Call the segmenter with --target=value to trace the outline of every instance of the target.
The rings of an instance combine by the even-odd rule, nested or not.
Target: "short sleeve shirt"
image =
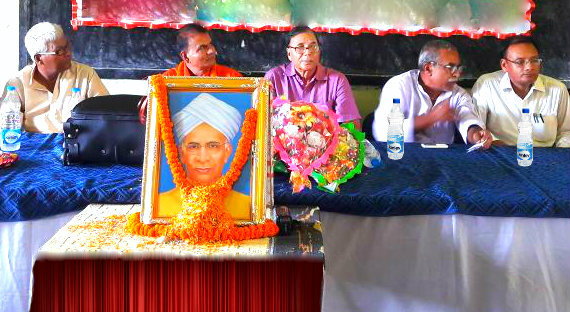
[[[70,106],[71,92],[71,88],[80,88],[82,98],[88,98],[108,94],[107,90],[101,81],[94,69],[86,65],[72,61],[69,69],[59,74],[54,87],[53,94],[44,86],[33,79],[36,68],[35,64],[26,66],[14,77],[7,84],[16,87],[22,105],[23,117],[23,126],[26,131],[44,133],[63,133],[63,124],[70,116],[73,107]]]

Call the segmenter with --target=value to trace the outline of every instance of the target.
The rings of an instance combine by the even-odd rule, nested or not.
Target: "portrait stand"
[[[230,155],[226,160],[222,173],[227,172],[236,152],[237,143],[241,136],[241,129],[232,137],[227,135],[228,131],[223,131],[231,124],[242,126],[246,109],[256,109],[257,119],[254,140],[246,163],[237,182],[233,186],[231,192],[238,195],[228,197],[224,205],[238,225],[256,224],[263,223],[268,215],[272,215],[273,199],[271,141],[269,126],[270,117],[269,92],[269,82],[261,78],[220,78],[198,77],[165,77],[166,92],[168,96],[168,103],[174,136],[177,137],[178,157],[184,165],[187,180],[193,179],[192,172],[198,170],[198,174],[205,175],[213,172],[213,158],[208,154],[210,146],[217,148],[220,144],[214,145],[209,138],[204,138],[201,143],[188,143],[194,132],[198,125],[205,124],[221,131],[227,139],[228,146],[219,147]],[[157,99],[153,96],[149,85],[145,148],[145,153],[143,165],[141,222],[146,224],[167,223],[182,210],[179,193],[174,183],[170,166],[166,160],[164,144],[161,138]],[[229,121],[223,120],[227,110],[235,117],[238,111],[242,118],[233,118]],[[216,111],[217,104],[223,106],[226,111],[220,112]],[[191,148],[194,156],[187,156]],[[199,153],[203,159],[197,160]],[[193,166],[201,167],[194,171]],[[189,122],[193,127],[188,127]]]

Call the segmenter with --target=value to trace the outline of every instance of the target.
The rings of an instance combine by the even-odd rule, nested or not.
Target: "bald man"
[[[242,123],[242,115],[237,109],[209,94],[201,93],[173,117],[174,127],[178,141],[178,147],[180,151],[180,157],[185,168],[187,178],[191,183],[205,185],[216,182],[223,174],[223,168],[230,159],[233,149],[231,142],[238,132]],[[232,190],[225,200],[225,206],[234,219],[250,219],[251,199],[249,195]],[[180,191],[177,187],[171,190],[159,194],[159,201],[158,214],[173,216],[179,212],[182,205]]]

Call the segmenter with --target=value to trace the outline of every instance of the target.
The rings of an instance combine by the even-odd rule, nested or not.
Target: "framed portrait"
[[[261,78],[168,77],[164,77],[164,84],[162,92],[166,92],[172,131],[179,158],[185,173],[185,179],[194,185],[207,185],[215,182],[228,171],[236,152],[241,133],[246,111],[251,108],[256,108],[257,119],[255,134],[246,164],[242,167],[241,174],[224,200],[224,205],[237,224],[253,224],[265,222],[266,209],[273,207],[272,163],[269,124],[270,116],[269,93],[269,82]],[[150,90],[148,100],[145,155],[143,166],[141,221],[146,224],[167,223],[182,210],[182,202],[181,191],[174,181],[172,172],[165,153],[165,145],[161,138],[161,127],[159,122],[157,98]]]

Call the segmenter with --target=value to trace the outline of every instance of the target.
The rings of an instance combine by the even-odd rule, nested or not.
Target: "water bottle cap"
[[[82,90],[79,88],[72,88],[71,92],[72,90],[72,93],[80,92]]]
[[[529,109],[527,108],[523,108],[522,111],[522,113],[527,114],[529,113]]]
[[[10,91],[15,91],[16,89],[16,87],[12,86],[7,86],[7,90]]]
[[[393,100],[393,104],[399,104],[400,103],[400,99],[398,98],[394,98]]]

